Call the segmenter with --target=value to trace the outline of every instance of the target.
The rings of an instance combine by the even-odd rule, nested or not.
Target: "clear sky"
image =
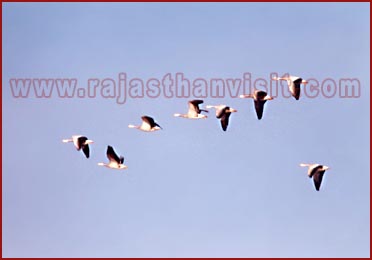
[[[5,3],[3,7],[2,150],[2,243],[3,257],[370,257],[370,113],[370,3],[166,3],[156,4],[112,3],[108,4],[92,3]],[[88,78],[117,78],[122,71],[130,78],[162,78],[166,73],[182,72],[186,78],[241,78],[244,72],[250,72],[253,80],[259,78],[270,80],[270,72],[288,73],[321,82],[325,79],[358,78],[362,90],[359,98],[326,98],[321,95],[313,99],[303,96],[298,101],[280,96],[266,103],[263,119],[257,120],[251,99],[206,97],[204,104],[226,104],[239,110],[231,118],[227,132],[223,132],[213,112],[204,120],[196,121],[172,117],[173,113],[186,111],[188,98],[130,98],[122,105],[109,98],[60,98],[55,94],[50,98],[13,98],[9,80],[13,78],[77,78],[79,87],[86,87]],[[307,177],[307,169],[298,166],[303,162],[326,164],[332,168],[325,173],[320,192],[315,190],[312,180]],[[112,145],[118,153],[124,156],[128,170],[119,171],[97,166],[97,162],[106,161],[106,145]],[[83,134],[96,142],[91,145],[91,156],[88,160],[70,144],[64,144],[60,141],[74,134]],[[127,124],[139,124],[141,115],[151,115],[165,129],[151,134],[128,128]]]

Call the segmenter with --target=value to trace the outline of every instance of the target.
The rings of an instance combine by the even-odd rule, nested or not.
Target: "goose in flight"
[[[301,163],[300,166],[303,167],[308,167],[308,174],[309,178],[313,178],[314,183],[315,187],[316,190],[319,191],[323,177],[324,174],[326,170],[331,169],[327,166],[318,164],[311,164]]]
[[[266,92],[261,90],[255,90],[253,94],[244,95],[240,95],[240,98],[253,98],[254,100],[254,104],[257,116],[259,120],[262,118],[264,108],[264,104],[265,104],[267,100],[271,100],[274,98],[270,96],[268,96]]]
[[[160,125],[156,123],[152,117],[147,116],[143,116],[141,117],[142,121],[142,124],[139,126],[131,125],[133,124],[128,125],[129,128],[134,128],[147,132],[151,132],[156,131],[162,129]]]
[[[176,117],[180,117],[194,119],[202,119],[207,118],[207,116],[200,113],[203,112],[208,112],[208,110],[201,109],[200,110],[199,105],[203,103],[203,100],[192,100],[188,102],[189,109],[187,114],[181,114],[177,113],[173,115]]]
[[[290,91],[292,96],[297,100],[299,100],[300,96],[301,89],[300,88],[301,84],[305,84],[304,85],[308,83],[307,81],[302,79],[302,78],[295,76],[290,76],[286,77],[274,77],[271,79],[279,81],[280,80],[286,80]]]
[[[89,144],[94,143],[93,141],[88,139],[86,136],[78,135],[73,135],[72,138],[68,139],[64,139],[61,141],[65,143],[72,142],[78,151],[81,150],[82,150],[86,157],[87,158],[89,158],[90,155]]]
[[[237,112],[237,110],[225,105],[215,105],[217,106],[211,105],[209,105],[205,107],[209,109],[211,108],[215,108],[216,110],[216,118],[220,120],[223,131],[226,131],[229,123],[229,118],[232,112]]]
[[[103,166],[114,169],[125,169],[129,168],[125,165],[124,164],[124,157],[122,156],[119,157],[115,152],[112,146],[108,145],[106,154],[108,159],[109,159],[109,163],[108,164],[100,162],[101,163],[98,163],[99,166]]]

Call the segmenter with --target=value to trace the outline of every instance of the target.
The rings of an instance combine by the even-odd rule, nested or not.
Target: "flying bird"
[[[134,128],[147,132],[151,132],[156,131],[162,129],[160,125],[156,123],[152,117],[147,116],[143,116],[141,117],[142,121],[142,124],[139,126],[131,125],[133,124],[128,125],[129,128]]]
[[[319,191],[323,177],[324,174],[326,170],[331,169],[327,166],[318,164],[311,164],[301,163],[300,166],[303,167],[308,167],[308,174],[309,178],[313,178],[314,183],[315,187],[316,190]]]
[[[205,107],[209,109],[211,108],[215,108],[216,110],[216,118],[220,120],[223,131],[226,131],[229,123],[229,118],[232,112],[237,112],[237,110],[225,105],[209,105]]]
[[[203,112],[208,112],[208,110],[201,109],[200,110],[199,105],[203,103],[203,100],[193,100],[188,102],[189,109],[187,114],[181,114],[177,113],[173,115],[176,117],[180,117],[192,119],[202,119],[207,118],[207,116],[200,113]]]
[[[122,156],[119,157],[115,152],[112,146],[108,145],[106,154],[108,159],[109,159],[109,163],[107,164],[102,162],[98,163],[99,166],[103,166],[114,169],[125,169],[129,168],[125,165],[124,164],[124,157]]]
[[[271,79],[279,81],[280,80],[286,80],[290,91],[292,96],[297,100],[299,100],[300,96],[301,88],[300,89],[301,84],[307,84],[308,82],[299,77],[295,76],[290,76],[286,77],[274,77]]]
[[[253,98],[254,100],[254,104],[257,116],[259,120],[261,119],[263,115],[264,105],[265,104],[267,100],[271,100],[274,98],[270,96],[268,96],[266,92],[261,90],[255,90],[253,94],[244,95],[240,95],[240,98]]]
[[[72,138],[68,139],[64,139],[61,141],[65,143],[72,142],[78,151],[81,150],[82,150],[86,157],[87,158],[89,158],[90,155],[89,144],[94,143],[93,141],[88,139],[86,136],[78,135],[73,135]]]

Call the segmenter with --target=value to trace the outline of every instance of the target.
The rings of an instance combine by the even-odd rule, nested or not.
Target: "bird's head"
[[[325,171],[330,169],[331,168],[327,166],[323,166],[323,170],[325,170]]]
[[[239,111],[233,108],[230,108],[229,111],[229,112],[233,113],[231,112],[237,112]]]
[[[301,83],[305,85],[308,84],[308,81],[304,80],[303,79]]]
[[[85,144],[91,144],[95,142],[93,140],[89,140],[89,139],[85,141]]]

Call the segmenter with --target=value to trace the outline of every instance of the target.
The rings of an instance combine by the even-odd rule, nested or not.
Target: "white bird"
[[[290,91],[292,96],[297,100],[299,100],[300,96],[301,89],[300,88],[301,84],[307,84],[308,82],[299,77],[295,76],[290,76],[286,77],[274,77],[271,79],[279,81],[280,80],[286,80]]]
[[[232,112],[237,112],[237,110],[225,105],[208,105],[205,107],[209,109],[211,108],[215,108],[216,110],[216,118],[220,120],[223,131],[226,131],[229,123],[229,118]]]
[[[314,184],[317,191],[319,191],[321,184],[323,176],[326,170],[331,169],[327,166],[318,164],[311,164],[301,163],[300,166],[303,167],[308,167],[308,174],[309,178],[313,178]]]
[[[147,132],[151,132],[156,131],[162,129],[154,120],[152,117],[147,116],[143,116],[141,117],[142,121],[142,124],[139,126],[131,125],[133,124],[128,125],[129,128],[134,128]]]
[[[115,152],[112,146],[109,146],[108,145],[106,154],[108,159],[109,159],[109,163],[108,164],[100,162],[101,163],[98,163],[99,166],[103,166],[114,169],[125,169],[129,168],[125,165],[124,164],[124,157],[122,156],[119,157]]]
[[[177,113],[173,115],[176,117],[180,117],[192,119],[202,119],[207,118],[207,116],[200,113],[203,111],[204,112],[208,112],[207,110],[201,109],[200,110],[199,105],[203,103],[203,100],[192,100],[188,102],[189,108],[189,109],[187,114],[181,114]]]
[[[89,158],[90,151],[89,148],[89,144],[94,143],[93,141],[88,139],[87,137],[80,135],[73,135],[72,138],[68,139],[64,139],[61,141],[65,143],[72,142],[78,151],[82,149],[83,153],[85,154],[86,158]]]
[[[271,100],[274,98],[270,96],[268,96],[266,92],[261,90],[255,90],[253,94],[244,95],[240,95],[240,98],[253,98],[254,100],[254,104],[257,116],[259,120],[262,118],[264,108],[264,104],[265,104],[267,100]]]

